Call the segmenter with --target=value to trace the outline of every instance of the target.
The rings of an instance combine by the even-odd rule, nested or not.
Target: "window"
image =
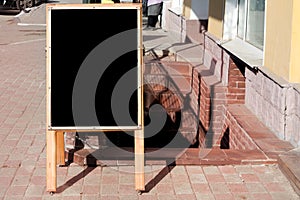
[[[264,27],[265,5],[265,0],[238,0],[238,20],[237,35],[242,39],[261,49],[263,48],[264,38]]]

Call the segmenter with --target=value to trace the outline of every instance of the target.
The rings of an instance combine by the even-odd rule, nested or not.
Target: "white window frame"
[[[255,46],[246,40],[246,28],[244,31],[244,37],[241,39],[238,35],[238,0],[226,0],[225,3],[224,17],[223,32],[223,37],[221,42],[220,40],[220,45],[227,50],[239,58],[252,67],[259,67],[263,65],[263,54],[265,46],[264,43],[262,49]],[[265,10],[264,33],[264,40],[265,42],[265,37],[266,31],[265,33],[266,21],[266,10]],[[249,0],[246,0],[245,4],[249,2]],[[267,0],[265,0],[265,4],[267,3]],[[265,5],[265,9],[268,6]],[[248,10],[245,14],[247,15]],[[247,21],[244,22],[247,23]]]
[[[244,30],[243,36],[241,38],[238,34],[239,11],[239,0],[226,0],[225,5],[224,21],[223,34],[223,40],[231,40],[236,38],[240,38],[242,40],[251,44],[251,41],[250,42],[246,40],[248,26],[247,28],[248,18],[248,8],[250,5],[250,0],[245,0],[245,11],[244,15],[245,19],[245,23],[243,28]],[[265,22],[264,20],[264,24],[266,24]],[[252,44],[254,47],[255,45]]]
[[[263,44],[262,43],[262,47],[259,47],[254,44],[250,41],[247,40],[247,34],[249,26],[249,13],[250,1],[252,0],[245,0],[245,6],[244,10],[245,8],[244,19],[245,19],[244,23],[243,32],[243,37],[239,36],[238,32],[239,24],[238,25],[239,19],[239,0],[236,1],[237,5],[237,31],[236,36],[243,40],[244,41],[245,41],[260,49],[263,49],[264,44]],[[264,19],[264,28],[265,26],[265,17]],[[266,0],[265,0],[265,4],[266,2]],[[264,12],[265,14],[265,11]],[[263,42],[264,43],[264,40]]]

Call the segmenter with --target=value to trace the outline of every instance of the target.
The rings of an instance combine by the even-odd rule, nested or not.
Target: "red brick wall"
[[[202,124],[205,130],[208,130],[210,121],[210,107],[211,103],[210,94],[210,89],[209,87],[201,77],[200,78],[200,104],[199,117],[200,121]]]
[[[213,73],[208,74],[206,70],[194,70],[195,74],[193,78],[193,82],[196,78],[195,84],[199,82],[199,119],[202,126],[205,132],[209,132],[213,134],[213,142],[214,146],[220,145],[220,139],[226,129],[222,129],[224,123],[226,124],[225,120],[226,118],[226,108],[228,104],[244,104],[245,100],[245,79],[244,74],[242,69],[241,63],[236,63],[230,57],[227,69],[228,69],[228,84],[226,85],[220,82],[218,77]],[[247,145],[247,141],[242,139],[239,137],[244,134],[236,130],[231,133],[231,127],[229,127],[230,131],[230,139],[234,142],[230,145],[235,148],[242,148],[241,144]],[[200,141],[204,141],[203,136],[200,129],[199,134],[200,147],[202,145]],[[193,85],[193,89],[198,88],[198,86]],[[241,139],[241,142],[237,142],[238,139]],[[231,121],[235,118],[230,118]],[[227,126],[228,125],[231,124],[227,122]],[[239,135],[233,135],[238,133]],[[224,54],[227,52],[223,52]]]
[[[209,129],[211,117],[217,122],[221,122],[219,121],[222,120],[222,115],[226,113],[223,112],[225,106],[228,104],[243,104],[245,101],[245,77],[234,62],[230,59],[228,78],[228,86],[224,86],[220,84],[209,83],[213,77],[209,79],[201,75],[201,71],[194,70],[193,83],[193,90],[196,95],[197,91],[195,89],[199,89],[200,105],[199,118],[204,128],[207,130]],[[213,103],[213,107],[211,107],[211,103]],[[195,85],[199,83],[199,86]],[[213,93],[210,92],[213,90]],[[222,124],[219,125],[222,126]]]
[[[223,126],[222,133],[223,135],[228,127],[229,129],[229,143],[230,149],[237,149],[250,150],[257,149],[257,147],[255,143],[253,142],[251,138],[244,129],[240,125],[235,118],[234,115],[227,110],[226,115],[225,122]]]
[[[228,92],[226,95],[227,101],[228,99],[228,104],[244,104],[245,102],[245,77],[237,66],[232,59],[230,59],[229,64],[228,84]]]
[[[190,103],[191,108],[196,112],[194,113],[199,113],[199,99],[200,83],[200,76],[198,70],[195,68],[193,68],[192,75],[192,91],[190,96],[191,98],[191,105]]]

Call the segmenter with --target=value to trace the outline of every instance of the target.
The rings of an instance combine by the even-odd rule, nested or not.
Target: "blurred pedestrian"
[[[142,0],[142,3],[143,15],[145,18],[147,15],[147,4],[148,0]]]
[[[163,4],[162,0],[148,0],[147,5],[147,12],[148,18],[147,27],[150,28],[155,28],[158,21],[159,14],[160,16],[162,12],[162,8]]]

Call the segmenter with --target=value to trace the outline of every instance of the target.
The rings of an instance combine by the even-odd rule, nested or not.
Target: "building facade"
[[[218,87],[207,86],[210,90],[208,96],[199,90],[199,105],[200,109],[199,114],[200,121],[206,132],[212,130],[222,135],[226,126],[226,115],[228,105],[233,104],[243,105],[280,139],[290,142],[295,147],[300,147],[300,45],[300,19],[300,2],[296,0],[283,1],[278,0],[168,0],[164,2],[163,21],[163,28],[181,42],[194,42],[204,45],[203,65],[210,69],[214,77],[219,80]],[[211,99],[208,106],[209,112],[205,112],[205,98]],[[222,123],[212,128],[214,119]],[[217,91],[223,91],[226,97],[220,97]],[[198,78],[201,82],[202,75],[200,69]],[[219,108],[215,109],[219,104]]]

